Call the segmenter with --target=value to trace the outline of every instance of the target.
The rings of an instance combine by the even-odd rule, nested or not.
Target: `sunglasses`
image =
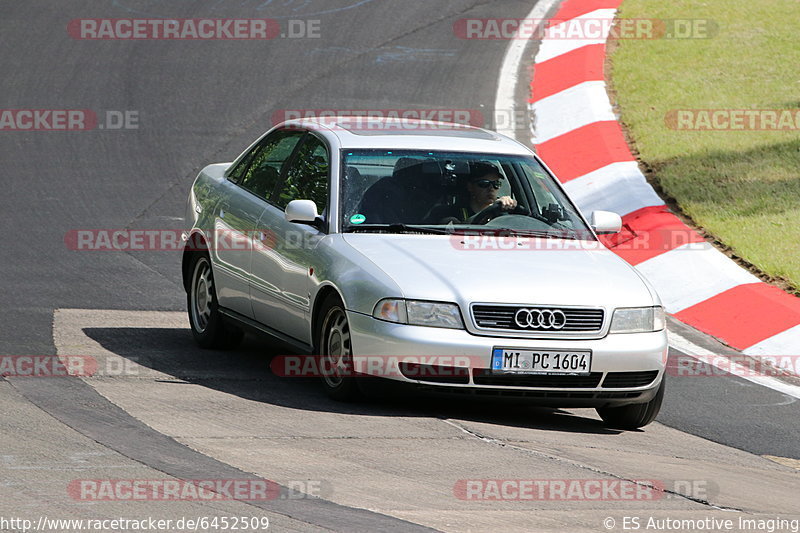
[[[495,180],[481,179],[473,182],[478,187],[484,189],[488,189],[490,186],[497,190],[501,187],[501,180]]]

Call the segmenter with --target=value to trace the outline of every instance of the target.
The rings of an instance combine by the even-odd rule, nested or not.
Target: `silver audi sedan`
[[[633,268],[602,245],[596,235],[620,231],[620,216],[596,210],[587,219],[567,196],[556,178],[532,151],[516,141],[484,129],[435,122],[357,117],[292,120],[270,129],[233,162],[208,165],[197,176],[188,198],[183,271],[191,329],[199,346],[219,348],[237,343],[246,329],[266,333],[318,362],[320,380],[332,398],[342,400],[357,397],[364,376],[397,380],[425,387],[497,397],[507,396],[551,406],[593,407],[610,427],[637,428],[652,422],[661,407],[668,347],[663,306],[653,288]]]

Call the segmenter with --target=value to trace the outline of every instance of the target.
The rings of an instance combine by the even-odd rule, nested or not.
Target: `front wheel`
[[[334,295],[329,295],[323,303],[320,315],[322,318],[318,332],[317,343],[321,364],[323,386],[330,398],[341,401],[348,401],[356,399],[361,396],[354,372],[354,367],[352,357],[352,346],[349,325],[346,312],[340,299]]]
[[[210,261],[207,255],[203,254],[194,258],[191,269],[191,279],[187,296],[187,304],[190,324],[193,336],[200,347],[205,348],[220,348],[236,346],[243,336],[243,331],[226,324],[220,312],[217,300],[213,274]]]
[[[613,407],[597,408],[596,410],[607,426],[614,428],[631,430],[640,428],[650,423],[655,419],[659,412],[662,404],[665,390],[665,378],[663,378],[655,396],[648,402],[617,407]]]

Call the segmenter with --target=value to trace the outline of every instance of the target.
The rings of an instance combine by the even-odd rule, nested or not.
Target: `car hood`
[[[647,306],[659,303],[657,298],[631,266],[597,242],[528,238],[488,238],[458,235],[405,235],[365,233],[344,234],[344,241],[391,277],[403,291],[398,297],[439,301],[451,301],[467,306],[473,302],[551,305],[601,306],[606,308]]]

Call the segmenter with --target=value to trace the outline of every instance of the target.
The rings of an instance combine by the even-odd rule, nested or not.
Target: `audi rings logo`
[[[518,310],[515,315],[515,322],[520,328],[561,330],[566,324],[566,316],[561,310],[539,309],[527,309],[523,308]]]

